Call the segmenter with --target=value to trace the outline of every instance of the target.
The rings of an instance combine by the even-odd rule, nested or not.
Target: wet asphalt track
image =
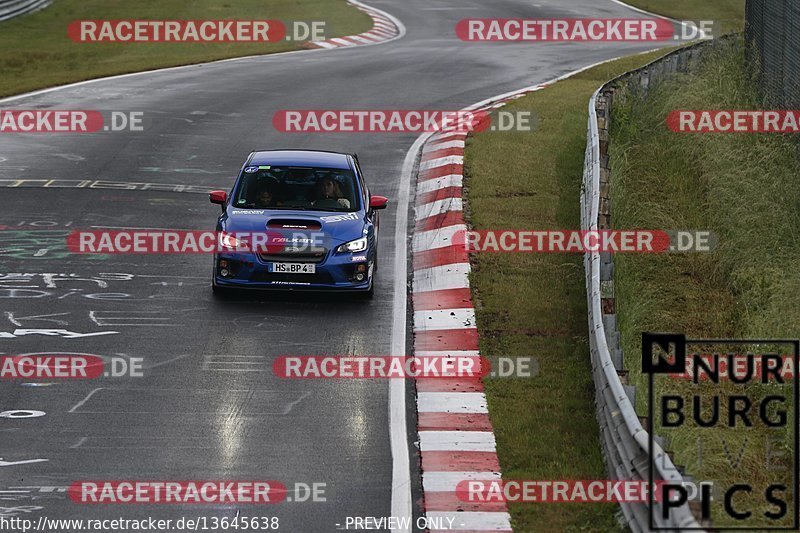
[[[0,492],[0,516],[74,518],[234,516],[237,507],[162,506],[158,507],[77,506],[55,488],[85,479],[268,479],[328,484],[326,503],[287,503],[265,508],[242,507],[242,514],[280,517],[282,532],[330,532],[348,516],[388,516],[393,492],[387,381],[290,381],[273,377],[270,364],[277,355],[389,354],[393,304],[392,288],[396,202],[382,215],[381,260],[375,299],[365,303],[342,296],[254,295],[222,301],[211,297],[209,256],[119,256],[102,258],[64,254],[63,237],[71,228],[112,227],[212,229],[219,210],[202,194],[114,189],[1,188],[0,226],[37,234],[9,233],[0,249],[0,333],[23,329],[57,329],[96,336],[73,338],[35,334],[0,339],[0,353],[72,352],[143,359],[144,377],[27,386],[24,382],[0,382],[0,410],[33,409],[47,412],[45,417],[17,420],[0,418],[0,457],[7,462],[47,459],[43,462],[0,466],[0,490],[21,492]],[[454,36],[455,22],[466,17],[631,17],[642,16],[608,0],[539,0],[538,7],[524,1],[373,0],[371,4],[401,19],[408,31],[404,38],[385,45],[253,58],[96,82],[0,104],[1,109],[36,108],[145,111],[146,132],[69,135],[4,135],[0,141],[0,179],[105,180],[229,188],[246,154],[254,148],[310,148],[357,152],[374,193],[397,199],[402,163],[415,135],[283,134],[273,131],[271,116],[279,109],[457,109],[503,92],[543,82],[591,63],[652,48],[652,44],[470,44]],[[412,436],[410,440],[412,481],[418,477]],[[411,436],[414,413],[408,412]]]

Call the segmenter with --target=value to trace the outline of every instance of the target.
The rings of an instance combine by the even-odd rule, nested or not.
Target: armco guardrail
[[[52,0],[0,0],[0,21],[6,20],[41,9],[52,3]]]
[[[627,385],[619,332],[617,328],[614,294],[614,267],[610,254],[594,252],[585,254],[584,261],[586,276],[590,346],[596,395],[596,406],[605,463],[610,477],[622,480],[648,480],[650,476],[649,436],[635,410],[635,388]],[[688,71],[709,43],[703,42],[671,53],[640,69],[627,73],[599,88],[590,100],[587,141],[581,202],[581,225],[584,230],[611,229],[609,190],[612,175],[608,160],[609,132],[614,94],[622,88],[644,96],[653,85],[677,72]],[[650,531],[650,511],[655,526],[661,528],[700,528],[709,526],[698,524],[688,504],[672,510],[666,520],[662,516],[663,505],[655,501],[651,511],[645,503],[621,503],[624,521],[633,532]],[[663,448],[664,444],[660,438],[654,436],[653,463],[653,482],[681,483],[690,480],[682,475]]]

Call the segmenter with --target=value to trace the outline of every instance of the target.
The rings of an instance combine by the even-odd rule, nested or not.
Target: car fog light
[[[355,279],[358,281],[363,281],[365,278],[365,274],[363,273],[358,273],[355,275]]]
[[[224,268],[220,270],[220,272],[221,276],[226,277],[229,275],[229,271],[226,269]]]

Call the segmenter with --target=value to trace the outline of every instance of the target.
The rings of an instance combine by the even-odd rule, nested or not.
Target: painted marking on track
[[[36,492],[43,493],[54,493],[52,492],[61,493],[67,493],[68,487],[66,486],[10,486],[9,489],[35,489]]]
[[[129,437],[125,436],[121,437],[115,436],[102,436],[92,438],[92,442],[88,445],[81,446],[85,450],[162,450],[166,449],[175,450],[179,449],[184,450],[206,450],[215,449],[217,445],[209,445],[208,439],[200,437],[182,437],[180,440],[181,444],[174,444],[175,437],[151,436],[138,437],[135,442]],[[197,441],[197,444],[190,443],[191,440]]]
[[[422,153],[425,154],[445,149],[458,148],[465,148],[465,140],[461,139],[457,139],[453,140],[448,140],[441,142],[436,143],[432,142],[429,143],[423,148]]]
[[[82,446],[88,439],[88,437],[82,437],[77,443],[71,446],[70,445],[70,449],[76,449]]]
[[[12,333],[0,331],[0,339],[6,338],[11,339],[26,336],[34,335],[55,336],[67,339],[71,339],[91,337],[118,334],[119,332],[114,331],[83,333],[79,333],[61,329],[15,329]]]
[[[74,162],[83,161],[86,159],[84,157],[76,154],[61,153],[57,153],[52,155]]]
[[[456,263],[447,265],[433,267],[421,269],[414,271],[413,280],[413,292],[424,292],[438,290],[469,288],[469,279],[470,265],[467,263]]]
[[[436,492],[456,492],[458,484],[463,481],[470,481],[474,480],[487,481],[499,481],[503,478],[499,472],[485,471],[487,472],[473,471],[451,472],[432,472],[428,471],[423,473],[423,486],[425,491]]]
[[[55,319],[49,319],[43,317],[58,316],[69,315],[69,312],[41,315],[34,315],[23,317],[16,317],[13,312],[6,311],[4,313],[9,321],[14,325],[19,327],[23,327],[22,321],[41,321],[52,322],[58,325],[69,325],[68,321]]]
[[[456,329],[471,329],[476,327],[475,313],[474,308],[459,308],[457,309],[446,309],[426,310],[416,311],[414,314],[414,325],[415,331],[447,330]]]
[[[424,193],[429,193],[437,190],[450,188],[451,187],[463,187],[463,175],[459,174],[450,174],[445,176],[440,177],[420,182],[417,186],[417,195],[420,195]]]
[[[32,418],[36,418],[41,417],[46,415],[45,411],[33,410],[12,410],[8,411],[0,412],[0,418],[19,419]]]
[[[50,459],[37,459],[17,461],[4,461],[3,458],[0,458],[0,467],[17,466],[15,465],[29,464],[43,462],[48,462]]]
[[[274,315],[253,314],[235,317],[232,321],[233,324],[238,327],[257,328],[266,327],[272,330],[279,327],[282,328],[288,328],[292,327],[291,321],[285,321],[285,315]]]
[[[78,409],[84,405],[93,395],[99,391],[104,390],[104,388],[100,387],[102,388],[97,388],[91,391],[84,399],[79,402],[68,411],[68,413],[73,413]]]
[[[225,403],[221,405],[209,404],[209,398],[216,398],[221,392],[216,389],[140,388],[97,388],[68,412],[86,414],[117,414],[129,416],[136,415],[170,414],[177,415],[244,417],[273,416],[286,416],[301,402],[311,395],[308,391],[294,391],[290,394],[285,391],[253,389],[236,389],[224,391]],[[88,409],[82,409],[98,390],[112,391],[116,396],[108,399],[108,393],[99,400],[95,399]],[[225,412],[219,412],[224,406]]]
[[[14,516],[20,513],[30,513],[34,511],[42,510],[44,507],[36,506],[21,506],[19,507],[0,507],[0,515],[5,516]]]
[[[392,297],[392,319],[391,342],[392,353],[406,353],[406,342],[408,293],[407,286],[407,262],[408,244],[407,240],[408,214],[412,177],[416,175],[415,168],[419,151],[431,135],[423,134],[418,137],[407,152],[403,164],[398,192],[395,227],[394,283]],[[390,512],[393,517],[411,517],[413,512],[411,493],[411,467],[407,434],[406,403],[406,381],[399,379],[391,379],[389,385],[389,419],[390,445],[392,456],[392,496]],[[409,529],[392,528],[393,533]]]
[[[169,192],[180,193],[205,194],[225,187],[218,187],[183,184],[167,184],[147,182],[132,182],[101,180],[77,180],[55,179],[0,179],[0,188],[59,188],[82,189],[112,189],[119,192],[124,191],[128,192],[133,191]]]
[[[447,156],[439,158],[425,161],[420,163],[420,167],[419,169],[420,173],[437,167],[451,165],[463,165],[463,156]]]
[[[216,354],[218,355],[205,355],[202,370],[207,371],[246,372],[271,372],[271,366],[264,356],[230,355]]]
[[[149,370],[150,369],[158,367],[164,365],[169,364],[176,361],[190,356],[192,354],[183,354],[167,360],[165,361],[160,362],[144,367],[144,368]]]
[[[463,200],[460,198],[449,198],[447,199],[437,200],[433,202],[416,207],[416,213],[415,220],[419,221],[424,219],[451,211],[463,211]]]
[[[412,249],[413,253],[418,253],[422,251],[448,247],[455,245],[454,240],[459,233],[463,235],[467,228],[465,224],[459,224],[431,230],[415,232],[412,243]]]
[[[470,451],[481,452],[496,452],[496,446],[495,438],[493,432],[465,431],[420,431],[420,451],[431,451],[464,452]]]
[[[170,327],[179,326],[177,324],[164,323],[171,320],[171,317],[145,316],[132,316],[126,311],[95,311],[89,311],[89,318],[97,325],[103,327]],[[162,312],[156,311],[137,311],[141,314],[147,315]],[[103,316],[98,315],[102,312]]]
[[[200,276],[181,276],[159,275],[155,275],[137,274],[134,276],[139,277],[160,278],[166,278],[189,279],[198,279],[207,280],[207,278]]]
[[[294,407],[300,403],[303,400],[309,396],[310,396],[310,392],[305,392],[301,394],[301,395],[298,399],[294,401],[289,403],[283,414],[284,415],[288,415]]]
[[[418,411],[421,413],[465,413],[484,414],[488,413],[488,409],[485,394],[477,392],[473,393],[463,392],[418,392]]]

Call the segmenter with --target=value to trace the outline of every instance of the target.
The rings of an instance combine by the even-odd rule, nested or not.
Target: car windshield
[[[234,207],[242,209],[297,209],[331,211],[357,211],[359,207],[356,179],[352,170],[311,167],[259,165],[246,167],[241,174],[233,202]]]

